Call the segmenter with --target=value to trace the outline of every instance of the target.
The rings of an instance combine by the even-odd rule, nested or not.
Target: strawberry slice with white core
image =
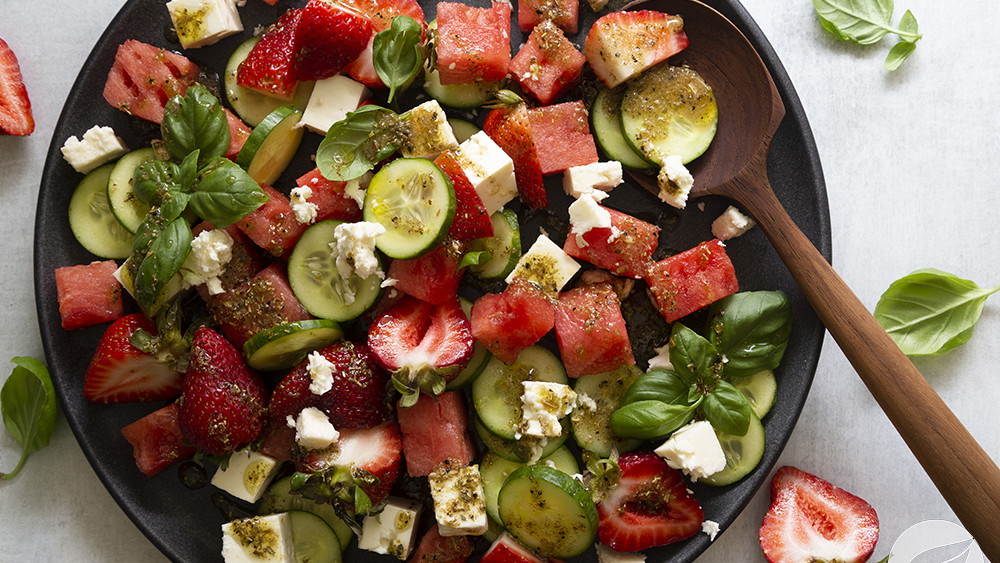
[[[863,563],[870,558],[879,537],[879,522],[875,510],[864,500],[820,478],[790,466],[779,468],[772,480],[771,491],[772,502],[760,528],[759,536],[762,550],[770,563],[787,563],[805,561],[827,561],[843,563]]]
[[[584,53],[595,74],[609,87],[614,87],[639,74],[643,71],[683,50],[690,43],[683,29],[683,21],[680,17],[650,10],[611,12],[598,19],[591,28],[584,42]]]
[[[340,72],[349,63],[354,60],[364,51],[372,36],[372,26],[369,18],[352,8],[324,0],[310,0],[303,10],[297,29],[299,51],[296,71],[298,80],[318,80],[330,77]]]
[[[350,468],[354,472],[361,470],[370,474],[378,479],[377,485],[361,486],[373,503],[379,502],[387,496],[399,473],[402,456],[402,443],[400,431],[397,423],[391,421],[369,429],[349,429],[342,431],[339,442],[339,454],[334,462],[335,466]]]
[[[29,98],[23,82],[20,67],[15,55],[6,42],[0,39],[0,135],[26,136],[34,130],[34,122]]]
[[[102,337],[85,375],[84,396],[91,401],[102,403],[111,403],[141,401],[157,401],[175,397],[181,393],[181,375],[152,355],[136,348],[129,342],[137,330],[143,330],[152,335],[156,335],[156,329],[152,322],[143,315],[136,313],[122,317],[110,325]]]

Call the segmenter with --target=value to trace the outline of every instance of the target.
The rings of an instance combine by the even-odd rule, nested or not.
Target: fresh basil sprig
[[[197,181],[191,194],[190,207],[200,217],[211,222],[217,228],[224,228],[234,223],[249,213],[255,210],[268,200],[268,196],[260,187],[242,168],[226,158],[217,157],[199,172]]]
[[[748,376],[762,370],[777,368],[784,354],[791,330],[792,319],[790,303],[785,295],[778,291],[739,292],[712,305],[708,330],[709,339],[719,353],[725,356],[725,372],[727,376],[734,377]]]
[[[55,393],[48,370],[42,361],[29,357],[16,357],[11,360],[16,366],[0,390],[0,407],[5,427],[21,447],[22,451],[18,465],[9,473],[0,473],[0,479],[12,479],[21,471],[29,455],[47,446],[55,426],[57,410]]]
[[[328,179],[336,181],[347,181],[356,179],[374,168],[377,163],[395,153],[403,139],[403,127],[399,116],[389,109],[369,104],[347,114],[344,119],[333,124],[328,131],[326,136],[317,149],[316,162],[321,174]]]
[[[392,103],[397,89],[404,87],[421,71],[424,61],[422,42],[423,27],[412,18],[404,15],[398,15],[392,21],[391,27],[376,34],[373,40],[373,65],[377,74],[384,84],[389,87],[387,102]]]
[[[215,96],[206,88],[198,83],[187,88],[183,97],[175,96],[166,104],[161,129],[164,144],[171,156],[177,160],[182,160],[188,155],[196,150],[200,151],[198,163],[200,168],[215,158],[225,155],[231,140],[226,114]]]
[[[673,404],[655,400],[644,400],[625,405],[614,412],[609,419],[609,425],[614,433],[623,437],[642,439],[650,439],[668,435],[691,421],[697,409],[702,400],[690,405],[682,404]]]
[[[822,26],[838,39],[865,45],[876,43],[890,33],[898,35],[901,39],[890,51],[884,64],[885,70],[894,71],[915,50],[916,42],[923,36],[919,33],[916,19],[908,9],[904,14],[896,28],[890,24],[893,13],[893,0],[813,0],[813,5]]]
[[[973,282],[936,269],[922,269],[914,272],[892,283],[881,297],[875,308],[874,316],[905,354],[913,356],[926,355],[941,355],[968,341],[972,335],[987,298],[1000,290],[1000,286],[984,289]]]

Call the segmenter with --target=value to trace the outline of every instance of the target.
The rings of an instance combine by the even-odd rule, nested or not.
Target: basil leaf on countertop
[[[902,39],[890,49],[883,67],[889,71],[893,71],[899,68],[899,67],[906,58],[915,51],[916,45],[916,39],[912,40]],[[908,9],[904,14],[899,24],[900,29],[914,34],[918,34],[918,26],[915,18]]]
[[[316,163],[321,173],[325,178],[336,181],[347,181],[356,179],[374,168],[377,163],[395,153],[403,139],[403,126],[399,117],[393,110],[370,104],[359,108],[331,126],[317,150]]]
[[[986,289],[980,288],[976,283],[936,269],[922,269],[914,272],[892,283],[882,296],[875,307],[874,316],[905,354],[912,356],[927,355],[941,355],[968,341],[971,337],[987,298],[1000,290],[1000,286]]]
[[[745,397],[735,386],[724,380],[720,380],[716,384],[715,388],[706,396],[701,404],[701,412],[714,428],[727,434],[738,436],[744,436],[748,432],[752,409]]]
[[[136,271],[133,285],[135,299],[143,310],[150,313],[155,312],[154,306],[160,293],[171,279],[177,274],[191,250],[192,230],[185,219],[179,217],[167,222],[149,243],[148,248]],[[140,238],[138,234],[136,240]]]
[[[642,400],[624,406],[614,411],[609,419],[609,424],[613,432],[618,436],[626,438],[651,439],[667,435],[681,427],[692,419],[698,403],[687,405],[668,404],[658,400]]]
[[[177,96],[170,99],[165,107],[161,130],[164,144],[171,156],[177,160],[183,160],[191,151],[200,150],[198,163],[201,168],[213,159],[225,155],[230,145],[230,134],[227,117],[217,98],[206,88],[199,84],[194,84],[187,89],[183,97]]]
[[[720,357],[713,343],[677,321],[672,328],[669,347],[669,354],[670,360],[677,374],[686,380],[691,381],[698,379],[708,380],[712,374],[712,369]]]
[[[387,102],[391,104],[398,88],[404,87],[422,70],[424,58],[421,46],[423,31],[421,25],[412,18],[404,15],[399,15],[392,19],[391,27],[379,32],[374,36],[372,49],[373,65],[377,74],[384,84],[389,87]]]
[[[730,377],[748,376],[765,369],[773,369],[778,366],[785,352],[791,330],[792,318],[790,302],[785,294],[779,291],[754,291],[734,294],[714,304],[710,310],[708,328],[709,340],[725,358],[724,374]]]
[[[621,404],[625,405],[635,402],[647,400],[655,400],[675,404],[688,402],[688,390],[692,382],[684,379],[672,370],[655,369],[639,377],[627,390],[622,398]]]
[[[218,157],[202,170],[191,194],[190,207],[200,217],[210,222],[217,228],[225,228],[263,205],[269,198],[257,182],[250,177],[240,166],[223,157]]]
[[[11,361],[15,364],[15,368],[0,390],[0,409],[5,427],[22,449],[20,460],[14,469],[8,473],[0,473],[0,479],[12,479],[18,474],[31,454],[47,446],[55,426],[57,414],[56,397],[48,370],[42,361],[29,357],[15,357]]]
[[[890,33],[898,35],[901,40],[890,52],[885,64],[887,70],[895,70],[915,48],[915,44],[923,36],[918,33],[916,19],[910,11],[906,12],[897,27],[890,25],[894,9],[893,0],[813,0],[813,5],[823,28],[839,39],[865,45],[874,44]],[[909,45],[900,47],[904,42]]]

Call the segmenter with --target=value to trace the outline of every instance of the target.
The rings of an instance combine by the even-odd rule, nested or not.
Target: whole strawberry
[[[200,450],[213,455],[228,454],[256,440],[263,430],[267,400],[266,391],[259,375],[248,367],[239,351],[219,333],[203,326],[196,331],[191,350],[190,362],[180,400],[179,422],[181,430],[190,443]]]

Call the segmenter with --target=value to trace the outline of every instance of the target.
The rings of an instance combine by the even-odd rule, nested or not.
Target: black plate
[[[181,485],[174,469],[148,479],[136,470],[129,445],[120,435],[120,428],[161,406],[146,404],[98,405],[86,401],[82,394],[83,373],[106,325],[70,332],[60,328],[53,269],[95,260],[75,240],[68,225],[67,210],[72,190],[81,178],[62,158],[58,148],[69,135],[79,135],[95,124],[110,125],[134,148],[152,133],[137,126],[131,118],[107,105],[100,95],[117,46],[130,37],[176,50],[163,0],[130,0],[113,20],[93,50],[72,89],[54,133],[43,174],[37,210],[35,236],[35,279],[38,317],[46,355],[67,420],[96,473],[125,512],[159,549],[173,560],[195,562],[217,560],[221,549],[220,528],[225,519],[211,498],[219,492],[210,486],[193,492]],[[735,486],[720,488],[697,485],[693,487],[708,517],[727,529],[766,478],[791,433],[812,382],[823,338],[823,328],[759,228],[728,244],[743,289],[782,289],[792,298],[795,327],[783,364],[778,371],[779,386],[776,406],[763,421],[768,438],[763,461],[754,472]],[[773,187],[795,221],[826,257],[830,257],[830,230],[825,188],[817,152],[803,109],[778,58],[755,23],[736,0],[708,0],[742,29],[770,68],[788,112],[772,144],[768,169]],[[260,24],[272,23],[291,3],[283,0],[273,7],[254,0],[241,10],[246,32],[213,46],[184,53],[203,68],[221,71],[230,52]],[[680,251],[710,237],[709,223],[727,204],[722,200],[707,199],[680,214],[656,214],[662,225],[666,216],[677,229],[666,238],[669,248]],[[709,546],[708,536],[699,534],[689,541],[649,551],[649,561],[692,561]],[[645,193],[622,185],[608,202],[610,206],[649,217],[649,209],[664,207]],[[276,185],[287,186],[310,165],[302,159]],[[349,556],[352,561],[385,561],[389,558],[353,551]],[[581,9],[581,29],[587,29],[595,17],[585,5]],[[424,2],[428,20],[436,13],[434,2]],[[519,46],[522,39],[515,29],[511,45]],[[592,551],[578,560],[595,560]]]

